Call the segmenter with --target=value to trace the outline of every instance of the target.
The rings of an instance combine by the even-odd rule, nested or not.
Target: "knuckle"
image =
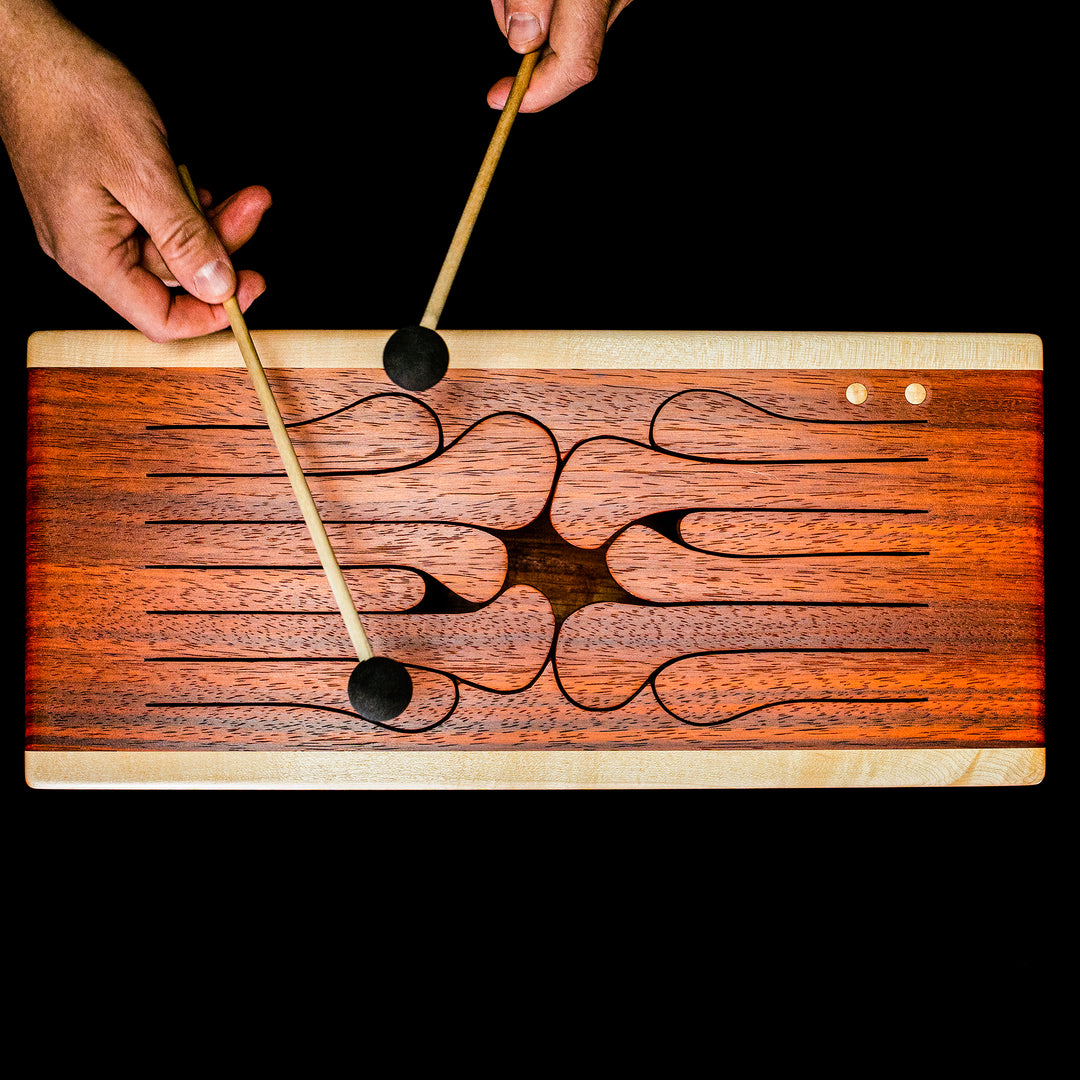
[[[173,260],[178,260],[183,263],[197,259],[206,249],[206,226],[202,219],[190,215],[180,218],[175,218],[167,221],[162,225],[153,239],[159,253],[167,263]]]
[[[572,89],[578,89],[592,82],[597,77],[599,66],[598,58],[593,55],[589,54],[574,57],[565,64],[563,70],[563,77],[567,86]]]

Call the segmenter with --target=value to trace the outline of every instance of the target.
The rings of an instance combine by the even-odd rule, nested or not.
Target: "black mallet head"
[[[360,662],[354,669],[348,682],[348,696],[353,709],[363,718],[371,722],[385,724],[397,717],[407,708],[412,698],[413,684],[407,668],[399,662],[384,656],[375,656]]]
[[[446,373],[449,363],[449,352],[445,341],[435,330],[420,326],[408,326],[400,329],[393,334],[384,346],[383,365],[388,377],[397,385],[410,391],[425,391],[436,385]]]

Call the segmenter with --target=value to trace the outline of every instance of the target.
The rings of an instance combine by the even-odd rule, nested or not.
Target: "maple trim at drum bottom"
[[[444,789],[675,788],[859,788],[1028,786],[1040,783],[1045,776],[1045,748],[997,748],[989,749],[878,749],[651,751],[26,751],[26,783],[36,789],[110,788]]]

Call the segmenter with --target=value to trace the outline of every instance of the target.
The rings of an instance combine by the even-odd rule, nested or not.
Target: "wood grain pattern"
[[[777,542],[777,547],[800,545],[805,550],[800,554],[742,556],[693,550],[642,525],[629,525],[615,537],[607,549],[607,563],[616,582],[634,596],[657,603],[700,602],[780,602],[794,597],[805,603],[923,603],[933,587],[933,573],[924,552],[915,552],[905,558],[874,554],[846,553],[817,557],[812,541],[797,539],[797,531]]]
[[[656,514],[714,507],[825,510],[865,512],[920,510],[923,500],[920,482],[907,462],[824,462],[816,465],[790,464],[773,467],[763,464],[734,465],[688,460],[615,438],[599,438],[574,451],[561,474],[552,515],[555,526],[569,542],[582,547],[597,547],[638,519]],[[624,478],[615,485],[604,477]]]
[[[485,749],[388,754],[381,751],[250,751],[239,753],[208,751],[28,752],[27,777],[37,788],[206,789],[256,790],[275,789],[522,789],[526,790],[692,788],[898,788],[1019,786],[1039,783],[1043,774],[1043,751],[1010,749],[925,749],[921,751],[851,748],[839,750],[727,750],[721,756],[694,751],[531,751],[527,754]]]
[[[566,367],[566,334],[533,335],[527,350],[547,358],[533,368],[479,364],[520,348],[518,334],[460,334],[450,375],[427,395],[397,393],[369,360],[374,334],[267,335],[266,370],[374,648],[407,662],[418,687],[413,706],[388,729],[361,722],[348,707],[349,642],[242,370],[216,363],[218,342],[148,348],[138,335],[45,335],[30,344],[27,484],[27,747],[34,759],[73,751],[387,753],[400,758],[497,750],[507,755],[509,784],[528,776],[528,756],[566,753],[567,774],[604,787],[604,778],[570,764],[576,754],[646,753],[661,772],[637,774],[645,786],[679,763],[701,783],[697,754],[707,754],[714,782],[766,782],[721,760],[737,751],[1043,752],[1042,388],[1026,337],[961,341],[956,370],[943,366],[943,336],[873,336],[882,355],[913,360],[906,367],[849,367],[875,343],[844,338],[835,368],[712,367],[730,335],[703,346],[699,365],[672,366],[701,335],[625,335],[622,367]],[[971,357],[1012,350],[1015,370],[961,370]],[[791,347],[749,334],[732,355]],[[970,775],[1032,776],[1014,764]],[[593,356],[598,341],[577,334],[574,352]],[[869,390],[858,406],[844,392],[854,380]],[[917,403],[904,396],[914,381],[928,391]],[[312,365],[336,350],[337,366]]]
[[[451,368],[484,369],[723,370],[1042,370],[1042,342],[1036,335],[1003,333],[790,331],[751,331],[521,330],[479,331],[443,329],[439,332],[449,343]],[[125,331],[102,330],[73,332],[38,332],[28,342],[28,365],[34,367],[161,367],[234,368],[243,364],[230,335],[222,334],[159,345]],[[356,330],[313,333],[309,330],[252,330],[264,368],[379,367],[382,349],[392,330]],[[875,382],[875,396],[890,386]],[[258,418],[258,402],[250,402],[253,418]]]
[[[294,523],[270,521],[224,523],[176,521],[156,524],[144,550],[147,562],[160,572],[152,579],[153,607],[177,606],[168,597],[173,590],[187,589],[190,603],[234,609],[258,604],[261,590],[255,583],[260,575],[283,603],[281,591],[300,586],[311,595],[306,568],[311,562],[311,544],[304,527]],[[335,523],[326,528],[347,574],[358,587],[373,593],[365,609],[401,610],[411,604],[398,602],[382,591],[394,587],[420,601],[424,592],[423,579],[411,568],[423,562],[425,572],[469,602],[491,600],[504,582],[507,562],[505,547],[492,534],[461,525],[411,522]],[[247,575],[248,600],[235,596],[239,575]],[[229,602],[214,602],[209,597],[216,592],[231,595]],[[274,552],[275,568],[264,568],[267,551]],[[205,599],[196,602],[195,591],[201,591]]]

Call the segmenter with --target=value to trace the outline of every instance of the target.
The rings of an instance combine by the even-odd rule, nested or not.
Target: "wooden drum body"
[[[444,332],[453,362],[447,378],[423,395],[398,390],[379,368],[386,331],[268,331],[253,336],[374,651],[403,661],[414,678],[413,704],[387,728],[363,721],[350,708],[345,688],[356,658],[231,337],[155,346],[135,332],[40,333],[29,344],[26,775],[31,785],[514,786],[838,786],[1038,783],[1044,772],[1042,352],[1035,336],[915,334]]]

